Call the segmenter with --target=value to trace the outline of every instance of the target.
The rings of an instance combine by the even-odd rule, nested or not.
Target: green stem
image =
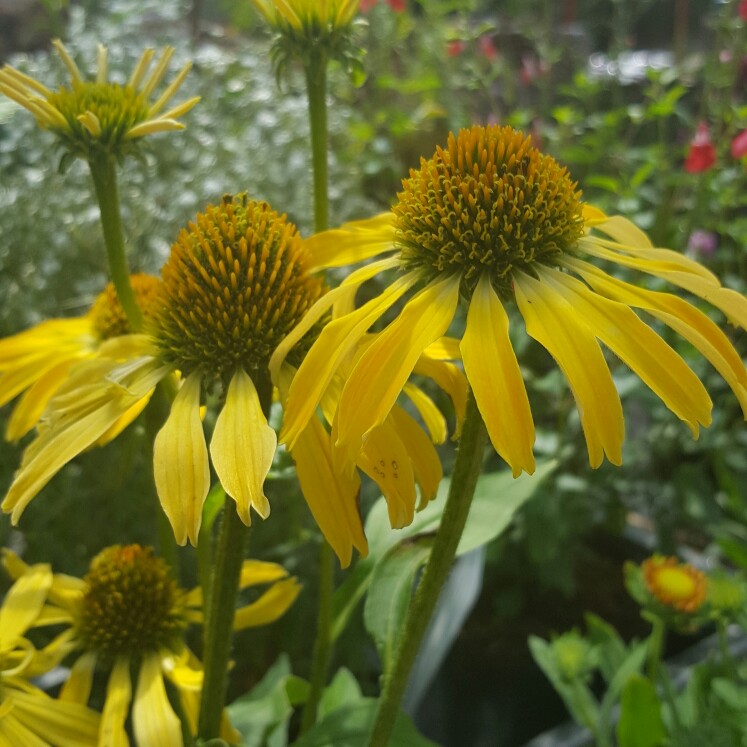
[[[327,60],[323,52],[314,51],[305,69],[308,101],[311,140],[314,200],[314,232],[326,230],[328,226],[328,162],[327,129],[326,88]]]
[[[487,432],[471,392],[443,516],[434,540],[430,555],[414,598],[409,608],[397,649],[397,654],[392,671],[383,675],[383,689],[369,744],[370,747],[387,747],[405,690],[410,672],[442,588],[450,572],[465,525],[482,465],[484,449],[487,442]]]
[[[314,231],[319,232],[328,229],[328,153],[326,87],[327,58],[322,51],[314,51],[306,67],[306,78],[310,127],[314,201]],[[332,637],[331,632],[332,612],[331,607],[334,588],[334,558],[332,549],[323,538],[321,547],[317,625],[316,635],[312,656],[309,696],[304,707],[300,730],[302,735],[316,723],[317,710],[326,681],[332,650]]]
[[[306,733],[316,722],[317,710],[326,681],[327,672],[332,649],[331,628],[332,611],[331,606],[334,589],[334,557],[332,549],[327,542],[323,539],[320,552],[320,570],[318,604],[317,631],[312,656],[312,660],[309,695],[304,707],[300,730],[300,734]]]
[[[233,499],[227,496],[222,513],[220,531],[214,555],[210,597],[206,601],[203,662],[204,672],[198,727],[198,736],[205,740],[218,738],[228,682],[228,666],[233,637],[233,625],[241,568],[245,555],[248,533],[248,529],[239,518]],[[261,372],[260,376],[253,377],[265,416],[269,413],[272,400],[272,386],[268,372]]]
[[[117,296],[129,323],[132,331],[139,331],[142,325],[142,314],[137,302],[132,288],[126,255],[117,181],[115,159],[107,154],[102,154],[88,161],[99,205],[109,268],[110,276],[116,290]]]

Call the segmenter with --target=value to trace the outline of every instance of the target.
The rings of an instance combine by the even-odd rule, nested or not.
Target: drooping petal
[[[430,434],[431,440],[435,443],[442,443],[446,440],[447,432],[447,425],[444,416],[433,401],[420,387],[408,382],[403,388],[403,392],[408,396],[417,410],[426,426]]]
[[[207,447],[200,417],[200,373],[194,372],[187,377],[176,396],[165,424],[156,436],[153,453],[155,484],[161,504],[172,526],[176,541],[180,545],[186,544],[187,540],[196,545],[202,518],[202,508],[210,487],[210,474]]]
[[[92,687],[97,658],[95,653],[87,652],[77,658],[72,667],[68,678],[62,687],[59,696],[59,700],[81,704],[88,703]]]
[[[460,340],[452,337],[445,336],[430,344],[422,354],[434,360],[461,360]]]
[[[356,364],[343,390],[338,407],[337,440],[335,447],[340,450],[343,464],[354,463],[362,445],[363,438],[370,430],[384,421],[425,348],[445,334],[454,316],[459,296],[460,277],[456,275],[426,286],[409,301],[395,320],[379,334]]]
[[[311,255],[312,271],[354,264],[380,254],[394,249],[393,245],[395,232],[394,224],[395,220],[392,212],[386,212],[372,218],[346,223],[338,228],[318,233],[305,240],[305,244]]]
[[[448,394],[454,407],[457,423],[453,437],[455,441],[461,433],[461,427],[465,416],[468,393],[468,382],[462,370],[457,366],[437,356],[433,357],[431,353],[438,341],[433,345],[429,346],[419,359],[415,366],[413,372],[430,378],[444,391]],[[458,341],[454,341],[456,345],[456,356],[450,359],[457,360],[461,358]],[[442,342],[448,338],[441,338]]]
[[[747,419],[747,368],[727,337],[711,319],[698,309],[683,299],[672,294],[647,290],[622,281],[581,260],[574,259],[566,262],[567,266],[586,280],[597,293],[630,306],[643,309],[669,326],[685,338],[703,354],[727,381],[741,405],[744,414]]]
[[[259,599],[248,605],[238,608],[235,613],[234,622],[234,630],[240,630],[251,627],[255,627],[268,624],[275,621],[285,613],[293,603],[300,592],[302,587],[296,578],[292,577],[280,581],[274,584],[261,595]]]
[[[250,506],[264,519],[270,514],[270,505],[263,491],[263,483],[272,464],[277,444],[276,432],[269,426],[263,412],[255,386],[250,376],[241,368],[236,371],[229,385],[224,406],[216,421],[210,448],[213,464],[219,479],[225,490],[236,501],[239,518],[247,525],[251,523]]]
[[[526,324],[527,333],[541,344],[551,354],[566,377],[576,402],[587,444],[591,467],[599,467],[605,455],[614,464],[620,465],[622,458],[622,444],[624,436],[624,423],[621,403],[599,344],[570,304],[551,288],[525,274],[516,273],[514,278],[517,304]]]
[[[524,471],[533,474],[535,467],[533,448],[535,433],[531,410],[522,375],[509,336],[509,321],[508,316],[487,275],[483,275],[478,282],[469,305],[465,332],[460,346],[466,375],[475,397],[476,403],[485,423],[492,443],[497,452],[511,467],[513,476],[517,477]]]
[[[132,711],[133,730],[138,747],[181,747],[183,743],[180,722],[169,701],[164,684],[159,654],[151,654],[142,659]]]
[[[357,460],[357,464],[379,487],[386,500],[390,521],[392,528],[401,528],[410,524],[413,519],[416,501],[415,480],[411,462],[405,445],[398,435],[389,419],[370,430]]]
[[[7,593],[0,609],[0,630],[2,634],[0,641],[0,647],[13,645],[15,639],[21,637],[33,624],[41,611],[52,583],[52,573],[48,564],[39,564],[30,567],[27,573],[16,580]]]
[[[312,417],[297,438],[291,451],[302,492],[315,520],[327,541],[336,553],[343,569],[351,563],[353,546],[365,557],[368,552],[368,545],[364,534],[359,504],[360,479],[356,473],[349,474],[333,468],[331,437],[317,417]]]
[[[414,275],[407,275],[397,279],[382,293],[353,312],[326,325],[318,338],[304,359],[290,387],[284,413],[284,423],[281,433],[281,441],[293,448],[296,439],[315,411],[323,394],[339,365],[350,353],[372,324],[400,297],[417,281]]]
[[[551,286],[566,299],[590,330],[630,367],[662,400],[677,416],[689,425],[694,437],[698,436],[699,424],[710,425],[712,402],[702,383],[677,353],[627,306],[607,299],[596,294],[580,281],[556,270],[544,268],[538,272],[542,282]]]
[[[395,405],[388,416],[399,437],[406,446],[416,480],[420,488],[420,500],[416,510],[421,510],[431,500],[435,497],[441,480],[443,476],[443,470],[439,456],[431,441],[415,420],[401,407]]]
[[[119,657],[114,664],[109,678],[99,734],[99,747],[131,747],[125,726],[130,706],[132,691],[130,675],[130,663],[128,657]]]

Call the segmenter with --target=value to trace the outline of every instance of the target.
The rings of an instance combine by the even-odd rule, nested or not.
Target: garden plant
[[[4,599],[0,613],[0,747],[43,746],[518,745],[568,717],[587,729],[588,744],[635,746],[745,743],[747,669],[734,643],[747,634],[747,296],[747,3],[571,1],[257,0],[159,4],[151,0],[42,4],[40,49],[13,54],[0,69],[0,378]],[[713,635],[714,651],[677,681],[666,660],[676,647]],[[531,696],[507,713],[526,676]]]

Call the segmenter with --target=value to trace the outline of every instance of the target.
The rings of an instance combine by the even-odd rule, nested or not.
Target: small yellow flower
[[[58,663],[71,653],[79,654],[59,697],[65,704],[81,709],[89,699],[97,665],[110,671],[99,732],[99,744],[128,744],[125,723],[131,710],[132,725],[138,747],[183,746],[181,724],[166,694],[165,679],[174,684],[191,730],[195,734],[202,677],[201,664],[185,645],[184,632],[190,623],[203,623],[201,588],[187,592],[178,586],[167,565],[148,548],[130,545],[106,547],[92,562],[85,578],[49,574],[49,601],[35,625],[67,625],[44,651],[47,661]],[[283,616],[300,592],[298,581],[277,564],[247,560],[241,568],[240,587],[268,585],[256,601],[236,610],[234,625],[236,630],[268,624]],[[35,571],[10,551],[5,551],[3,563],[10,574],[24,584]],[[235,744],[239,738],[224,715],[221,737]],[[137,671],[134,698],[132,691],[131,668]]]
[[[31,112],[41,127],[55,133],[74,154],[90,160],[102,152],[120,157],[131,151],[135,142],[141,138],[154,133],[183,129],[184,125],[177,120],[199,102],[199,97],[191,98],[172,108],[164,110],[183,82],[192,64],[187,63],[156,100],[150,100],[164,77],[175,49],[167,46],[149,73],[155,54],[151,48],[145,51],[125,85],[108,81],[108,51],[103,45],[98,46],[98,70],[94,80],[87,80],[61,41],[55,39],[54,44],[71,77],[70,85],[53,91],[31,77],[7,65],[0,70],[0,91]]]
[[[6,427],[6,439],[13,441],[20,439],[35,426],[51,398],[65,381],[72,365],[79,361],[95,357],[108,340],[131,333],[112,283],[95,300],[89,312],[83,317],[47,320],[30,329],[0,340],[0,407],[21,394]],[[130,278],[137,302],[146,318],[160,282],[156,277],[138,273]],[[130,413],[133,419],[140,411]]]
[[[679,563],[676,558],[655,555],[643,562],[642,567],[643,577],[649,593],[661,603],[666,606],[685,613],[693,613],[698,611],[706,599],[708,585],[705,574],[686,563]]]
[[[166,421],[154,442],[154,474],[158,495],[179,544],[197,543],[205,498],[209,491],[211,462],[224,489],[235,501],[240,520],[249,525],[252,509],[265,519],[271,508],[262,488],[275,454],[277,437],[261,408],[257,387],[272,393],[268,366],[271,354],[325,290],[317,271],[335,264],[334,252],[317,261],[293,225],[266,204],[228,196],[217,206],[210,206],[181,233],[163,270],[163,284],[155,301],[147,335],[115,337],[95,359],[76,365],[49,403],[36,439],[29,446],[1,507],[17,521],[27,504],[63,465],[102,438],[111,438],[126,414],[141,406],[158,382],[176,372],[183,378]],[[403,526],[412,520],[419,485],[421,506],[435,496],[442,469],[435,448],[416,421],[398,408],[370,439],[356,464],[375,480],[387,497],[392,525]],[[316,521],[345,566],[350,563],[353,546],[365,555],[367,548],[357,501],[360,482],[354,468],[343,472],[334,465],[329,431],[315,418],[298,438],[291,453],[297,464],[302,490]],[[437,351],[423,355],[418,368],[453,398],[458,414],[464,410],[467,388],[461,373]],[[445,439],[445,422],[432,401],[420,390],[412,386],[407,391],[435,441]],[[275,384],[284,392],[312,339],[305,339],[286,350]],[[200,407],[210,393],[219,393],[221,403],[208,451]],[[323,407],[334,432],[335,393],[330,389]],[[346,349],[346,366],[352,367],[364,344]],[[333,293],[343,309],[349,289],[345,286]]]
[[[15,581],[6,594],[0,612],[0,746],[11,747],[23,745],[36,745],[40,747],[54,747],[93,746],[98,743],[99,715],[83,705],[53,699],[29,682],[30,678],[37,677],[53,668],[57,663],[40,654],[24,636],[30,628],[37,624],[45,608],[45,603],[53,583],[52,573],[47,565],[26,566],[26,573]]]
[[[552,355],[566,377],[577,404],[592,466],[599,467],[605,456],[615,464],[621,464],[624,427],[622,407],[600,341],[632,369],[697,436],[701,425],[710,425],[712,403],[702,383],[682,358],[634,312],[636,308],[677,331],[708,359],[731,386],[747,418],[747,368],[725,334],[699,309],[670,292],[651,291],[618,279],[589,262],[587,256],[646,273],[676,285],[716,306],[735,324],[747,329],[747,298],[722,286],[712,273],[694,261],[671,250],[653,247],[645,234],[624,218],[607,216],[584,203],[567,170],[532,146],[529,138],[509,127],[476,126],[449,137],[448,145],[411,172],[392,212],[311,237],[311,249],[321,258],[328,250],[356,262],[389,252],[348,283],[350,293],[380,271],[400,270],[384,292],[327,325],[304,359],[289,389],[281,440],[291,448],[316,409],[346,353],[405,293],[416,291],[397,316],[368,347],[349,376],[339,398],[335,447],[341,464],[354,462],[369,432],[385,420],[424,349],[438,342],[451,326],[460,302],[466,302],[466,324],[460,339],[448,345],[447,357],[461,362],[494,447],[515,473],[534,472],[534,425],[527,392],[509,334],[508,304],[517,304],[528,333]],[[285,352],[335,300],[322,297],[270,360],[273,373],[281,366]]]

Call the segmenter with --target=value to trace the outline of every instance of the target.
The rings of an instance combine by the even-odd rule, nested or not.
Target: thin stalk
[[[314,196],[314,227],[316,233],[328,229],[328,149],[326,87],[327,59],[323,52],[315,52],[306,67],[306,76],[310,129]],[[323,538],[320,554],[318,606],[316,636],[312,653],[309,695],[303,710],[300,730],[302,735],[316,723],[318,705],[326,683],[326,678],[332,651],[332,637],[331,633],[332,611],[331,607],[334,588],[334,552]]]
[[[120,303],[124,311],[132,331],[139,331],[142,325],[142,314],[135,297],[131,284],[126,254],[117,180],[115,159],[106,153],[88,161],[100,210],[110,275]]]
[[[334,557],[332,549],[327,542],[323,539],[320,551],[320,570],[317,621],[317,631],[312,656],[312,663],[310,679],[310,692],[304,707],[300,730],[300,734],[306,733],[316,722],[317,710],[325,684],[332,649],[331,630],[332,610],[331,606],[334,589]]]
[[[383,676],[383,690],[368,747],[385,747],[390,744],[390,738],[413,664],[442,588],[450,572],[466,522],[482,464],[484,449],[487,442],[487,432],[473,396],[470,391],[464,424],[442,519],[420,582],[407,614],[392,670]]]
[[[215,549],[210,595],[206,602],[206,612],[204,634],[204,673],[198,725],[198,736],[205,740],[218,738],[228,682],[228,664],[233,638],[233,626],[241,568],[245,555],[249,528],[240,521],[233,498],[227,497],[224,506],[218,540]],[[263,375],[254,377],[263,412],[268,416],[272,400],[272,385],[267,371]]]
[[[327,60],[323,52],[314,52],[306,68],[306,79],[311,139],[314,203],[314,226],[315,232],[326,230],[328,226],[328,163],[326,89]]]

